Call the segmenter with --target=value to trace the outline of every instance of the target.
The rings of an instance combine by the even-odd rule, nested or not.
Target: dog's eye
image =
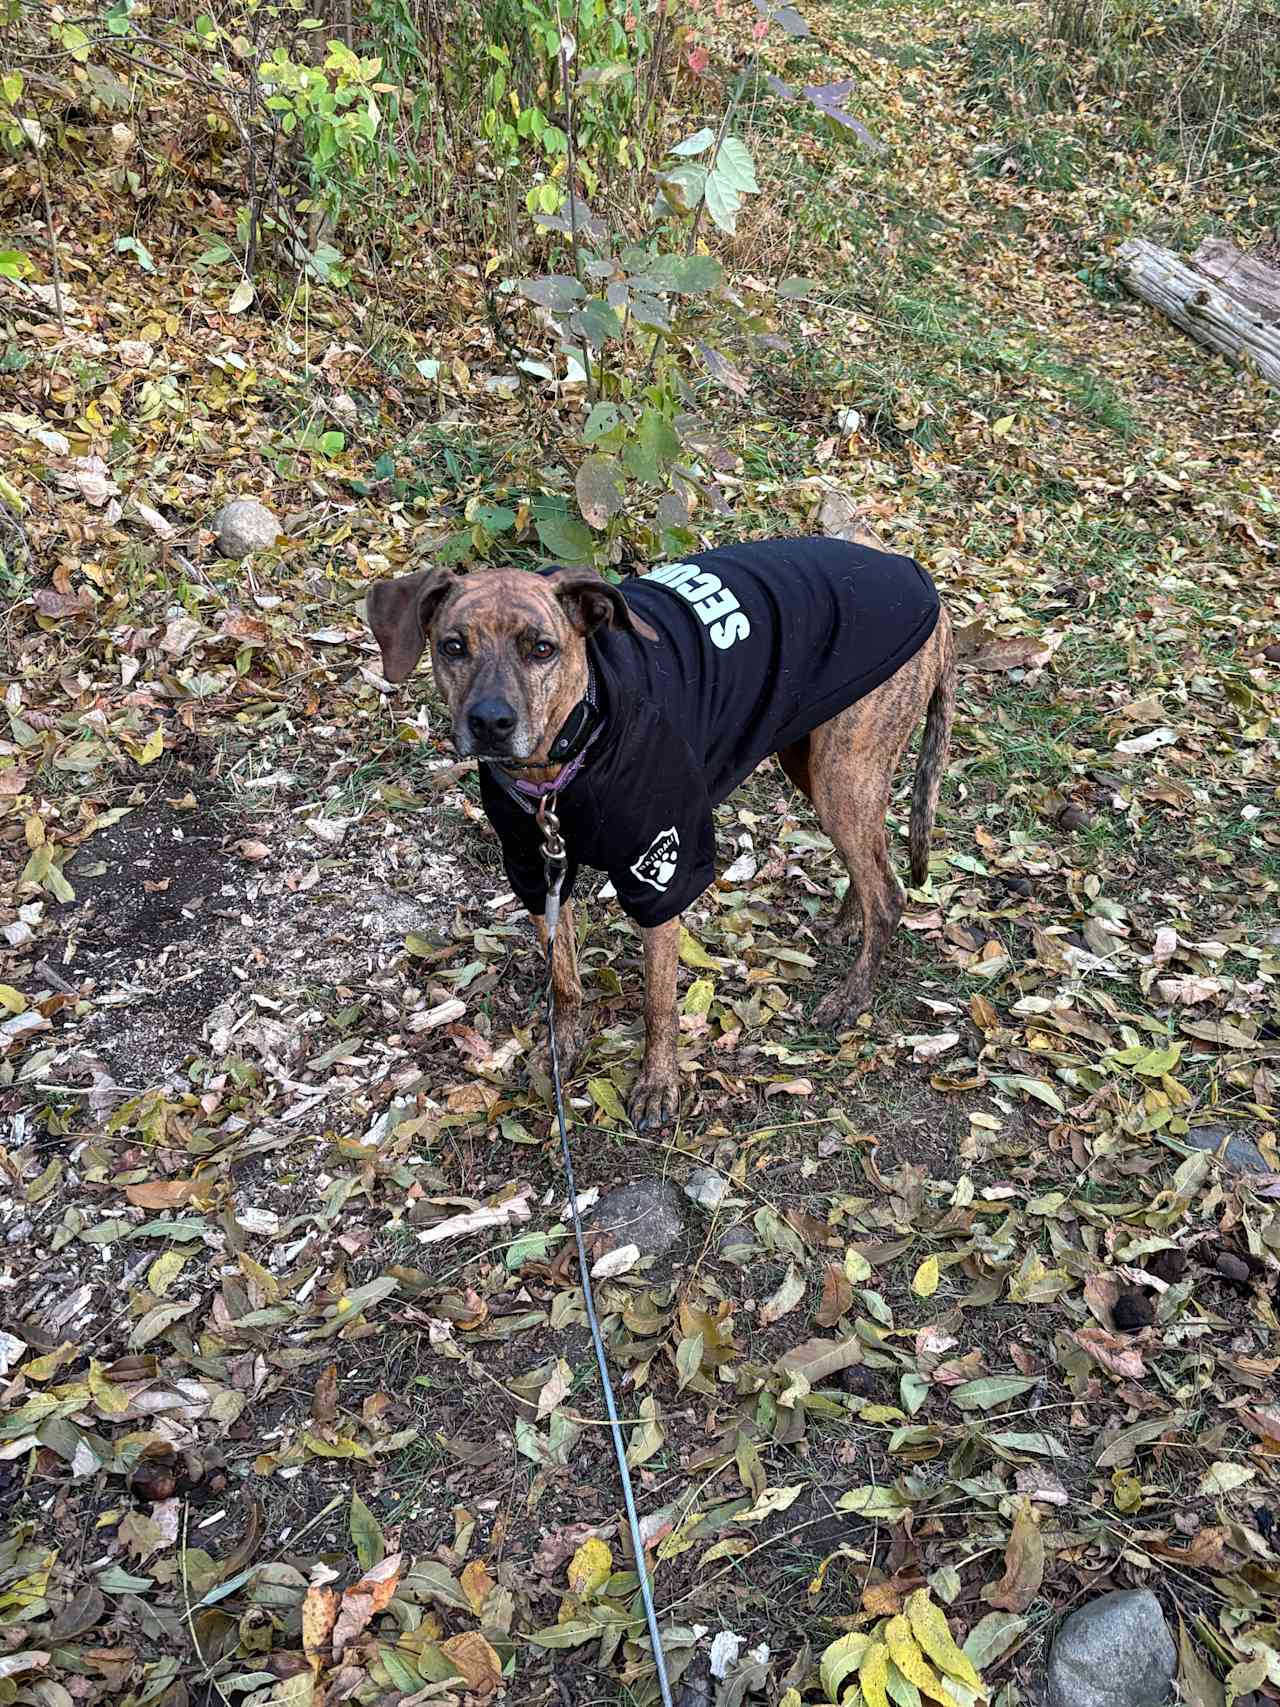
[[[557,649],[554,643],[544,639],[535,641],[531,648],[531,656],[537,661],[547,661],[555,656]]]
[[[449,636],[442,641],[440,647],[441,654],[446,658],[455,660],[465,658],[467,654],[467,649],[465,644],[459,637]]]

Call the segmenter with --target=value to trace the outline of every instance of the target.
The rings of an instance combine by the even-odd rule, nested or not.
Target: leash
[[[645,1562],[645,1552],[606,1353],[595,1308],[584,1235],[577,1203],[577,1194],[564,1107],[555,1026],[555,999],[552,966],[555,939],[561,911],[561,890],[567,863],[567,852],[555,810],[556,792],[541,797],[535,813],[542,840],[547,892],[545,909],[547,982],[545,991],[555,1106],[584,1300],[623,1491],[635,1562],[663,1707],[674,1707],[660,1631]]]

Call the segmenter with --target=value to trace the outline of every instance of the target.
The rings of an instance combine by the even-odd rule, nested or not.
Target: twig
[[[560,0],[556,0],[556,14],[562,93],[565,104],[570,237],[576,279],[582,284],[582,268],[577,213],[575,129],[575,115],[564,26],[560,6]],[[588,395],[593,393],[593,382],[588,340],[584,334],[582,341],[582,352]],[[575,30],[579,20],[575,17]],[[575,34],[575,52],[577,39]]]

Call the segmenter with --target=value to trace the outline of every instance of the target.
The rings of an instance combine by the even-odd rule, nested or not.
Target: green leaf
[[[1098,1454],[1094,1461],[1097,1468],[1123,1467],[1131,1463],[1140,1447],[1151,1443],[1167,1431],[1176,1430],[1183,1422],[1184,1412],[1177,1411],[1165,1416],[1145,1419],[1121,1430]]]
[[[705,189],[706,206],[716,225],[728,235],[736,234],[736,220],[743,195],[759,191],[751,155],[739,138],[726,137],[721,144],[715,163],[707,178]]]
[[[617,429],[624,421],[622,410],[618,404],[611,402],[597,402],[592,407],[583,428],[583,441],[589,445],[593,445]]]
[[[1044,1103],[1059,1113],[1065,1113],[1064,1105],[1057,1091],[1046,1080],[1021,1074],[1006,1075],[992,1075],[991,1082],[999,1088],[1010,1092],[1019,1091]]]
[[[599,1077],[588,1081],[587,1089],[597,1105],[611,1119],[621,1122],[626,1120],[625,1109],[616,1087],[607,1078]]]
[[[527,299],[554,312],[565,312],[583,300],[586,294],[583,286],[575,277],[551,275],[538,278],[528,278],[517,281],[517,290]]]
[[[349,1529],[360,1567],[366,1572],[382,1561],[386,1552],[385,1540],[377,1519],[357,1491],[352,1490]]]
[[[599,1636],[608,1628],[625,1628],[627,1620],[615,1617],[608,1623],[592,1619],[575,1619],[531,1633],[526,1639],[538,1646],[547,1649],[564,1649],[579,1646]]]
[[[745,144],[737,137],[727,136],[721,144],[712,174],[741,193],[758,193],[759,188],[751,155]]]
[[[600,455],[593,455],[585,459],[578,471],[575,482],[575,490],[583,517],[593,529],[604,529],[612,517],[620,513],[624,508],[623,468],[615,457]]]
[[[950,1396],[953,1403],[963,1410],[978,1409],[990,1409],[1026,1392],[1036,1384],[1034,1378],[1006,1376],[988,1376],[962,1383],[952,1390]]]
[[[997,1432],[984,1437],[990,1444],[1011,1452],[1022,1452],[1054,1458],[1064,1458],[1068,1456],[1066,1447],[1053,1435],[1045,1431],[1029,1431],[1025,1432]]]
[[[896,1521],[910,1509],[903,1501],[896,1497],[890,1488],[876,1485],[865,1485],[848,1491],[836,1501],[837,1510],[854,1512],[869,1518],[877,1518],[889,1521]]]
[[[155,273],[155,263],[149,251],[139,240],[129,235],[116,239],[115,246],[117,252],[133,254],[144,271],[148,273]]]
[[[0,277],[21,280],[34,272],[34,267],[26,253],[12,249],[1,249],[0,254]]]
[[[675,289],[682,295],[697,295],[716,288],[724,282],[724,270],[720,262],[712,256],[696,254],[677,258]]]
[[[584,307],[570,314],[569,325],[571,331],[586,339],[597,350],[602,349],[607,341],[621,336],[622,326],[613,307],[603,299],[591,298]]]
[[[689,163],[676,166],[658,175],[658,182],[664,195],[677,214],[687,215],[694,213],[704,196],[708,174],[705,167]]]
[[[537,521],[537,531],[540,542],[558,560],[567,564],[590,563],[594,556],[594,540],[588,528],[582,523],[565,515],[553,515]]]
[[[1026,1629],[1028,1621],[1024,1617],[1004,1611],[994,1611],[980,1620],[970,1632],[963,1644],[962,1651],[979,1672],[998,1661]]]
[[[715,131],[709,127],[704,127],[681,142],[675,145],[668,151],[672,154],[681,157],[694,157],[703,153],[712,145],[715,139]]]
[[[700,1373],[704,1351],[704,1341],[701,1332],[680,1340],[676,1355],[676,1365],[678,1377],[677,1390],[681,1391]]]
[[[872,1638],[863,1632],[850,1632],[830,1644],[822,1653],[819,1664],[820,1677],[824,1693],[831,1702],[838,1702],[845,1682],[857,1669],[870,1646]]]

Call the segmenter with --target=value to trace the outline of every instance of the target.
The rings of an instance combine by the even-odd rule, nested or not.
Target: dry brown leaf
[[[203,1182],[195,1179],[149,1181],[125,1186],[125,1194],[128,1202],[136,1207],[155,1210],[179,1207],[189,1202],[202,1190]]]
[[[832,1328],[853,1304],[854,1289],[840,1264],[828,1264],[824,1270],[822,1300],[814,1318],[815,1325],[824,1328]]]
[[[483,1694],[493,1693],[501,1682],[501,1663],[494,1649],[479,1631],[468,1631],[454,1635],[440,1645],[440,1649],[457,1669],[469,1687]]]
[[[1005,1553],[1005,1575],[1000,1581],[983,1589],[983,1599],[996,1609],[1017,1613],[1025,1611],[1039,1592],[1045,1571],[1045,1547],[1038,1520],[1030,1499],[1024,1497],[1019,1500],[1012,1531]]]
[[[1121,1379],[1141,1380],[1146,1373],[1141,1351],[1127,1339],[1123,1339],[1101,1327],[1086,1327],[1072,1333],[1071,1337],[1101,1365]]]

